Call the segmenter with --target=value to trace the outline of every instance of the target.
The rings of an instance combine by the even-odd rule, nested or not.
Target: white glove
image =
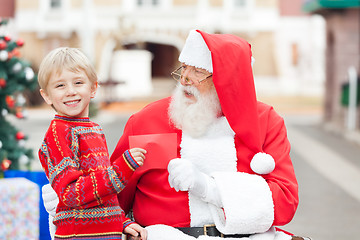
[[[47,184],[42,187],[42,196],[44,204],[44,206],[47,212],[53,217],[54,217],[56,213],[56,209],[59,202],[59,201],[58,197],[56,193],[53,189],[50,184]]]
[[[222,207],[222,205],[214,179],[205,174],[197,169],[189,160],[177,158],[170,161],[168,165],[168,169],[169,175],[168,180],[171,187],[178,191],[188,191],[196,196],[200,198],[204,201],[209,202],[219,207]]]
[[[49,214],[49,230],[51,238],[52,239],[54,239],[54,236],[56,231],[56,227],[53,223],[53,219],[56,214],[56,209],[59,202],[59,201],[58,197],[56,193],[53,189],[50,184],[47,184],[42,187],[42,196],[44,204],[44,206],[46,210]]]

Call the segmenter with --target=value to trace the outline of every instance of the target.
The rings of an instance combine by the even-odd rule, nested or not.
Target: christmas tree
[[[12,40],[10,36],[0,34],[0,177],[3,175],[3,171],[10,169],[29,169],[30,165],[30,162],[33,158],[32,150],[25,148],[25,141],[27,140],[27,136],[21,131],[12,126],[6,118],[11,114],[15,115],[18,119],[24,119],[26,116],[24,109],[26,102],[23,92],[26,90],[34,90],[37,85],[37,78],[29,63],[20,58],[20,53],[19,48],[23,46],[24,43],[22,39]],[[0,19],[0,28],[7,24],[7,19]]]

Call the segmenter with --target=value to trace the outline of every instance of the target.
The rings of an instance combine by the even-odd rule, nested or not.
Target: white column
[[[94,63],[95,59],[95,32],[96,16],[94,11],[93,0],[84,0],[83,3],[83,25],[80,30],[81,43],[82,49],[92,62]]]
[[[352,131],[355,130],[356,126],[356,122],[357,98],[357,74],[356,70],[354,66],[352,66],[348,69],[349,81],[349,100],[348,113],[347,126],[348,130]]]

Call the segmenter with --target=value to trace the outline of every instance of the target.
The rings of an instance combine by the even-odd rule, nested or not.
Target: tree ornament
[[[18,57],[18,59],[21,55],[20,51],[16,48],[14,49],[10,52],[9,53],[9,59],[13,57]]]
[[[16,42],[17,46],[22,47],[24,45],[24,41],[22,39],[18,39]]]
[[[26,99],[23,95],[23,93],[22,95],[21,93],[17,95],[16,100],[16,106],[20,106],[21,107],[25,105],[26,101]]]
[[[1,164],[1,170],[4,171],[8,170],[12,162],[8,159],[4,159]]]
[[[25,147],[26,143],[27,142],[23,139],[21,140],[19,140],[18,143],[20,147]]]
[[[11,37],[9,36],[4,36],[4,40],[8,42],[11,41]]]
[[[8,52],[5,50],[1,50],[0,53],[0,61],[4,62],[8,60]]]
[[[7,87],[6,86],[6,80],[2,78],[0,80],[0,89]]]
[[[25,77],[27,81],[31,81],[35,76],[34,71],[29,67],[27,67],[24,69],[25,73]]]
[[[23,113],[21,111],[17,111],[19,112],[16,112],[15,116],[19,119],[23,119],[24,117]]]
[[[25,155],[21,155],[19,159],[19,163],[22,165],[25,165],[29,163],[29,158]]]
[[[20,62],[16,62],[13,66],[12,70],[14,73],[18,73],[22,70],[22,66]]]
[[[22,109],[22,114],[24,119],[29,117],[27,116],[29,115],[27,110],[26,109]]]
[[[4,118],[6,116],[8,115],[8,110],[6,109],[2,109],[1,114]]]
[[[0,142],[0,149],[1,149],[3,145],[1,140]]]
[[[24,104],[20,106],[17,106],[15,112],[15,116],[20,119],[23,119],[24,117],[23,111],[23,107],[22,107]]]
[[[2,50],[6,49],[7,45],[7,44],[4,40],[0,40],[0,50]]]
[[[13,58],[13,55],[11,51],[9,52],[8,53],[8,57],[7,55],[8,60]]]
[[[23,132],[19,131],[18,131],[15,136],[17,140],[21,140],[25,139],[25,134]]]
[[[13,108],[15,106],[15,102],[13,97],[9,95],[7,95],[5,99],[6,102],[8,107],[11,108]]]

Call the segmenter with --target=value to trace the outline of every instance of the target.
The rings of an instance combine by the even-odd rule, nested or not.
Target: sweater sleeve
[[[123,155],[118,159],[116,167],[110,166],[99,166],[93,169],[87,171],[80,169],[81,154],[77,153],[78,140],[76,134],[73,134],[66,124],[60,124],[59,122],[53,121],[50,126],[39,152],[39,157],[42,165],[51,185],[59,197],[59,200],[69,207],[82,209],[99,205],[112,194],[121,192],[137,166],[130,164],[127,158]]]
[[[129,148],[129,136],[133,135],[132,125],[133,125],[134,118],[135,118],[133,114],[129,119],[126,124],[122,135],[118,142],[116,147],[110,159],[111,163],[114,164],[119,158],[124,151]],[[126,213],[128,213],[132,207],[133,202],[137,183],[136,178],[138,176],[134,176],[126,187],[118,196],[119,203],[121,207],[125,212]]]

